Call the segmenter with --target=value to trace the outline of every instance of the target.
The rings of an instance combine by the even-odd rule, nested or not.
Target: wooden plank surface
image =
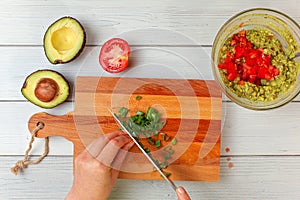
[[[138,0],[127,0],[125,7],[118,1],[76,1],[68,0],[63,2],[55,1],[42,1],[32,0],[18,1],[2,0],[0,4],[2,11],[0,17],[1,25],[0,44],[11,45],[41,45],[44,33],[48,26],[58,18],[66,15],[70,15],[80,19],[88,34],[87,43],[95,45],[101,44],[103,39],[110,37],[115,34],[136,29],[152,27],[159,27],[183,33],[191,37],[203,45],[211,45],[214,37],[220,27],[228,18],[237,13],[248,8],[257,7],[264,7],[275,8],[285,12],[299,22],[300,16],[298,8],[299,4],[298,0],[280,1],[268,0],[262,1],[258,0],[248,1],[225,1],[221,0],[209,1],[198,1],[192,0],[177,2],[170,0],[154,0],[142,2]],[[176,37],[170,37],[168,41],[163,38],[156,44],[164,44],[177,45],[186,44],[186,41],[178,41]],[[153,40],[147,40],[147,36],[151,38],[151,34],[144,33],[143,36],[147,44],[153,44]],[[133,39],[137,35],[132,35]]]
[[[182,185],[188,189],[193,200],[201,199],[212,200],[224,199],[237,200],[243,199],[248,200],[274,199],[279,200],[285,199],[294,200],[298,200],[300,197],[299,191],[300,187],[299,183],[300,171],[299,165],[300,161],[300,156],[239,156],[227,157],[221,157],[221,163],[220,178],[219,182],[196,182],[174,181],[178,185]],[[72,180],[72,156],[66,156],[62,157],[50,156],[38,165],[31,166],[17,177],[9,173],[8,170],[12,163],[21,158],[20,156],[0,156],[0,183],[1,187],[0,194],[0,199],[34,199],[38,200],[43,199],[63,199],[70,187]],[[117,182],[109,199],[116,200],[136,200],[145,199],[145,195],[150,200],[172,200],[176,199],[175,194],[164,181],[147,181],[118,179]],[[233,167],[229,167],[229,163],[233,163]]]

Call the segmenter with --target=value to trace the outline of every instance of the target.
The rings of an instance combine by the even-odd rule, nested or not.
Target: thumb
[[[188,194],[185,189],[181,186],[180,186],[176,189],[176,193],[178,197],[178,200],[190,200],[190,198]]]

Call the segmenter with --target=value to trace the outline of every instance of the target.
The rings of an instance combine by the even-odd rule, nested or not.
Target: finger
[[[114,138],[120,135],[121,134],[123,134],[123,132],[119,131],[115,132],[113,132],[105,134],[103,134],[97,138],[90,144],[89,144],[87,148],[86,148],[89,153],[95,158],[97,157],[109,141]]]
[[[132,140],[131,142],[122,147],[122,148],[117,155],[114,160],[112,164],[112,180],[116,180],[118,176],[120,170],[123,164],[125,159],[128,154],[129,150],[134,146],[134,142]]]
[[[111,167],[116,170],[120,170],[125,159],[130,149],[133,147],[134,143],[132,140],[130,143],[128,143],[121,148],[118,153],[115,157],[113,161],[112,162]]]
[[[176,193],[178,197],[178,200],[190,200],[190,198],[188,194],[185,189],[181,186],[180,186],[176,189]]]
[[[131,139],[126,135],[120,135],[116,137],[111,139],[105,146],[99,155],[97,156],[97,160],[99,161],[103,164],[109,167],[111,167],[111,164],[121,148],[125,145],[131,141]]]

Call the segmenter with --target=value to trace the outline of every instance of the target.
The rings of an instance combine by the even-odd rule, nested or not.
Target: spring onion
[[[171,137],[165,133],[159,131],[166,125],[166,121],[161,119],[160,113],[156,110],[150,107],[148,109],[146,113],[142,111],[137,111],[135,115],[127,117],[129,110],[123,106],[119,111],[119,115],[118,116],[126,129],[136,138],[138,139],[139,143],[149,156],[153,157],[152,156],[149,148],[144,146],[139,140],[141,135],[146,138],[147,142],[152,146],[159,148],[162,146],[163,142],[167,142],[170,141]],[[171,141],[171,145],[164,147],[163,151],[163,155],[164,161],[160,162],[159,160],[154,160],[160,168],[163,169],[167,168],[169,164],[168,161],[172,156],[174,154],[174,150],[172,149],[172,145],[174,146],[177,142],[175,136]],[[164,172],[167,177],[172,174],[168,172]],[[140,100],[139,95],[135,99]]]
[[[147,138],[151,137],[152,136],[157,136],[158,132],[163,128],[166,123],[165,121],[160,119],[160,114],[154,109],[150,107],[149,107],[146,114],[145,112],[139,111],[135,115],[123,120],[123,124],[130,133],[135,133],[134,136],[138,138],[138,136],[136,135],[142,134]],[[122,107],[119,111],[119,118],[124,119],[128,113],[129,109]]]
[[[138,95],[136,96],[136,100],[138,100],[138,101],[142,99],[142,96]]]
[[[150,149],[148,147],[144,149],[146,153],[150,153]]]
[[[171,155],[174,154],[174,149],[173,151],[172,146],[168,146],[166,147],[162,150],[166,153]]]
[[[161,140],[156,140],[155,143],[156,148],[159,148],[161,145]]]
[[[165,176],[168,177],[172,174],[169,172],[165,172]]]
[[[170,138],[170,136],[169,136],[165,133],[160,133],[162,137],[163,141],[167,142]]]
[[[119,116],[117,117],[121,118],[125,118],[129,110],[127,108],[123,107],[119,109]]]
[[[176,145],[177,141],[176,137],[175,139],[174,137],[171,142],[172,145]]]
[[[151,137],[149,137],[148,139],[147,137],[147,142],[151,145],[156,145],[156,141]]]

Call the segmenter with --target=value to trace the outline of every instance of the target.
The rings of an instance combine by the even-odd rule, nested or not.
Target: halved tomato
[[[117,73],[122,71],[126,69],[128,65],[128,60],[130,53],[130,48],[128,42],[120,38],[113,38],[104,43],[104,44],[101,49],[99,57],[99,61],[101,66],[107,71],[113,73]]]

